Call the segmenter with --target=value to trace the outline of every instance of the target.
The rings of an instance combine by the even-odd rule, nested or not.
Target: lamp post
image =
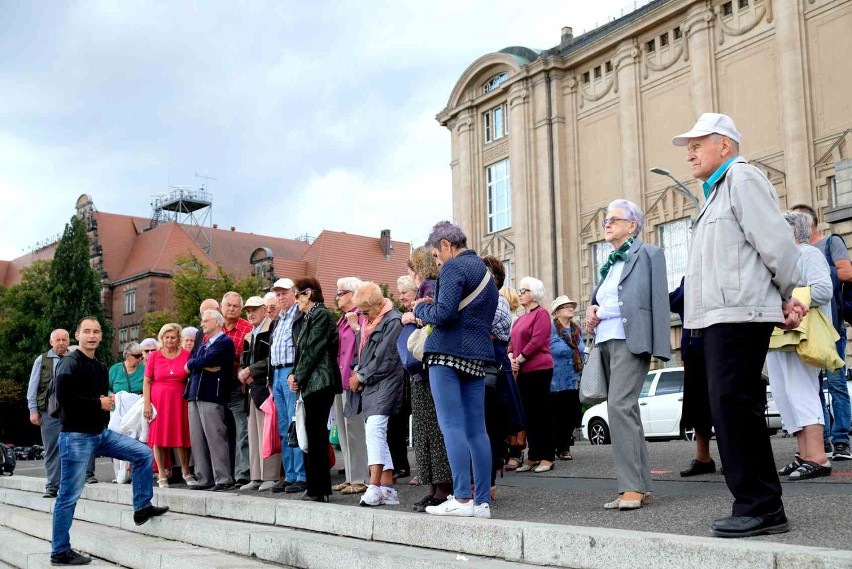
[[[669,170],[659,167],[652,167],[649,172],[668,177],[675,182],[676,186],[673,189],[691,200],[695,209],[694,219],[701,210],[699,199],[686,188],[680,181],[673,177]]]

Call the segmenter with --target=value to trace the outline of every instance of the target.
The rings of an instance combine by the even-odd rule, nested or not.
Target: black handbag
[[[299,448],[299,443],[297,434],[296,421],[291,421],[288,427],[287,436],[287,446],[290,448]]]

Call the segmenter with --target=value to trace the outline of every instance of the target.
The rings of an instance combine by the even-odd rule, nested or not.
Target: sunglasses
[[[145,353],[151,353],[156,351],[156,349],[146,349],[142,351]]]
[[[140,353],[138,354],[131,353],[129,355],[137,359],[141,359],[143,356],[144,355]]]
[[[353,291],[347,290],[337,290],[336,295],[337,298],[340,298],[346,295],[347,294],[349,294]]]
[[[297,297],[306,295],[312,290],[310,289],[304,289],[304,290],[296,292],[295,295]]]

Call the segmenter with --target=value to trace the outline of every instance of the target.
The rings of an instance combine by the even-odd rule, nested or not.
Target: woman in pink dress
[[[167,454],[172,449],[176,449],[181,465],[183,477],[189,487],[198,484],[190,469],[191,444],[188,417],[188,405],[183,395],[188,377],[185,367],[190,355],[188,351],[180,348],[181,327],[175,323],[163,325],[157,337],[162,348],[150,354],[145,370],[143,393],[145,418],[150,420],[153,414],[152,408],[156,409],[157,417],[150,423],[148,443],[152,448],[160,477],[158,483],[161,488],[168,487],[168,477],[163,475],[167,470]]]

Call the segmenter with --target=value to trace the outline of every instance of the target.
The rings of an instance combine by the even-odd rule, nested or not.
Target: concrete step
[[[12,568],[29,569],[40,569],[50,567],[50,543],[45,541],[5,527],[0,527],[0,542],[2,546],[0,550],[0,569]],[[95,558],[87,567],[120,567],[120,566],[104,560]]]
[[[852,552],[751,540],[731,540],[587,527],[564,526],[526,522],[438,517],[395,511],[221,493],[199,492],[176,489],[155,489],[154,505],[168,505],[173,512],[137,529],[130,516],[131,488],[124,486],[101,484],[87,486],[77,510],[78,518],[205,547],[211,547],[296,567],[337,569],[347,565],[376,567],[391,566],[457,566],[459,562],[470,567],[520,567],[522,563],[541,566],[606,568],[627,567],[658,569],[752,567],[852,568]],[[40,498],[44,479],[14,477],[0,479],[0,503],[49,513],[53,500]]]

